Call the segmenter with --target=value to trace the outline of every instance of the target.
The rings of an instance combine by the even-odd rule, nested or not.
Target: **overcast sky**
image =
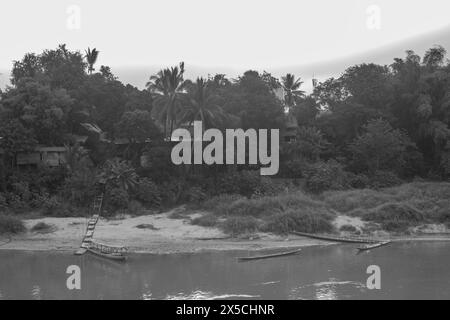
[[[39,52],[46,48],[54,48],[59,43],[67,43],[69,48],[83,50],[89,46],[101,51],[99,63],[114,67],[136,65],[160,65],[173,64],[182,60],[189,64],[201,66],[220,66],[244,68],[264,68],[307,63],[333,59],[364,51],[444,27],[449,23],[450,1],[446,0],[338,0],[269,0],[129,0],[125,1],[103,0],[41,0],[37,1],[27,0],[2,0],[0,10],[1,41],[0,68],[10,67],[11,61],[30,51]],[[380,28],[376,30],[376,23],[370,28],[366,22],[378,12],[368,9],[373,4],[380,9]],[[80,7],[80,29],[76,24],[76,12],[71,5]]]
[[[0,13],[1,48],[0,53],[0,85],[7,84],[12,61],[19,59],[27,52],[38,52],[66,42],[68,49],[84,51],[87,47],[96,48],[100,51],[98,65],[108,65],[124,80],[141,87],[147,80],[150,72],[156,72],[158,68],[184,61],[191,76],[203,75],[208,70],[235,75],[239,72],[250,69],[271,71],[291,66],[312,66],[315,71],[320,64],[328,70],[331,63],[365,52],[365,59],[381,54],[377,49],[399,44],[404,40],[418,38],[426,39],[430,33],[449,26],[450,0],[228,0],[70,0],[8,0],[1,0]],[[313,72],[309,67],[302,77],[311,77]],[[402,47],[399,54],[410,48]],[[434,44],[421,41],[426,46]],[[336,62],[339,69],[343,65]]]

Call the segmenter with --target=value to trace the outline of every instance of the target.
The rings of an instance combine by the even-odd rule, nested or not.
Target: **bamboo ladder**
[[[91,242],[93,237],[96,225],[98,222],[101,213],[103,202],[103,192],[102,194],[98,196],[94,199],[93,206],[93,215],[89,220],[86,232],[80,247],[75,253],[77,255],[82,255],[87,252],[87,251],[90,247]]]

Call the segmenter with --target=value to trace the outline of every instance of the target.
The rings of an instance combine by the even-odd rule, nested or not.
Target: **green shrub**
[[[256,171],[242,170],[239,175],[239,179],[236,182],[238,183],[240,190],[240,194],[241,194],[247,197],[250,197],[257,192],[261,192],[261,182],[262,178],[259,172],[260,171]]]
[[[445,223],[443,224],[450,223],[450,211],[448,208],[450,208],[450,203],[446,208],[442,208],[437,211],[435,215],[436,220],[440,223]]]
[[[228,206],[235,201],[238,200],[244,199],[243,196],[236,194],[221,194],[223,195],[214,196],[206,200],[205,200],[200,204],[200,208],[205,210],[219,212],[224,212],[226,207]]]
[[[218,179],[216,190],[218,194],[239,194],[249,198],[253,196],[257,196],[275,194],[282,190],[271,178],[261,176],[259,171],[251,170],[244,170],[240,171],[228,172]]]
[[[48,199],[47,198],[43,205],[43,211],[44,215],[51,216],[61,216],[62,205],[60,201],[55,197],[52,197]]]
[[[378,119],[372,119],[362,128],[364,132],[357,137],[348,147],[354,165],[367,172],[372,172],[381,169],[392,169],[397,170],[405,166],[406,161],[405,157],[410,149],[415,151],[416,147],[406,133],[398,129],[394,129],[389,122],[380,118]]]
[[[282,194],[275,196],[265,196],[253,199],[249,199],[243,198],[222,206],[218,209],[214,210],[216,214],[223,215],[253,216],[255,217],[268,216],[290,209],[315,208],[319,208],[326,211],[327,209],[323,203],[313,200],[308,196],[300,192],[294,192],[296,193]]]
[[[443,153],[441,157],[441,164],[440,162],[441,169],[443,172],[443,176],[449,178],[450,178],[450,149],[449,151],[450,146],[450,142],[447,142],[447,147],[448,145],[447,152]]]
[[[398,200],[406,200],[414,198],[417,199],[427,199],[435,201],[444,200],[450,200],[450,183],[443,182],[439,183],[433,182],[429,183],[425,182],[413,182],[415,183],[403,184],[403,185],[383,190],[385,192],[391,194]]]
[[[135,194],[136,199],[137,199],[147,206],[156,208],[161,206],[162,199],[161,198],[160,192],[157,185],[151,180],[146,178],[140,180],[136,189]]]
[[[224,211],[214,211],[220,215],[247,216],[252,216],[257,217],[270,215],[276,212],[283,210],[283,205],[278,199],[270,197],[261,197],[263,198],[251,199],[243,199],[237,200],[220,208]]]
[[[40,222],[36,224],[31,228],[32,233],[33,232],[44,232],[48,231],[52,229],[52,226],[44,222]]]
[[[186,198],[187,201],[191,203],[199,203],[205,200],[207,197],[206,193],[205,193],[201,187],[195,186],[188,189],[185,194]]]
[[[370,184],[371,188],[377,189],[391,187],[396,186],[402,184],[402,180],[393,172],[387,171],[376,171],[373,176],[370,177]]]
[[[15,234],[23,232],[26,230],[24,223],[18,218],[14,216],[10,215],[8,215],[0,214],[0,234]]]
[[[304,160],[300,159],[292,159],[294,160],[289,160],[283,163],[281,167],[281,173],[283,177],[292,178],[303,178],[306,170],[309,166]]]
[[[335,210],[341,213],[348,213],[356,209],[368,209],[373,208],[387,202],[395,201],[395,197],[391,194],[383,191],[379,191],[368,189],[364,189],[360,190],[336,191],[329,191],[322,194],[325,203]]]
[[[253,217],[243,216],[234,216],[228,218],[223,222],[222,227],[225,232],[232,235],[237,235],[257,232],[260,224],[258,220]]]
[[[418,223],[426,221],[426,216],[422,212],[406,203],[386,203],[370,210],[365,214],[363,216],[364,219],[370,221],[378,222],[380,223],[386,221],[406,221],[410,223]]]
[[[263,196],[275,196],[281,193],[285,190],[286,185],[282,183],[278,182],[274,179],[267,177],[261,177],[260,180],[259,184],[253,192],[252,197]]]
[[[127,193],[124,189],[120,188],[114,188],[108,191],[107,201],[108,207],[115,211],[120,209],[124,209],[128,207],[129,198]]]
[[[9,185],[9,189],[13,194],[17,196],[26,203],[32,199],[34,195],[42,195],[47,193],[54,194],[61,190],[62,185],[67,175],[67,169],[63,166],[52,168],[45,166],[41,166],[28,170],[24,170],[16,171],[11,175],[8,178],[7,184]]]
[[[6,192],[5,195],[8,210],[10,210],[16,213],[21,213],[26,211],[29,210],[29,206],[26,202],[22,200],[20,196],[15,194],[11,192]]]
[[[140,224],[134,227],[138,229],[150,230],[157,231],[161,229],[159,228],[158,228],[151,224]]]
[[[331,160],[327,162],[320,162],[312,165],[307,174],[306,182],[306,186],[308,190],[315,193],[319,193],[328,190],[341,190],[346,188],[349,186],[348,179],[348,173],[344,172],[343,166],[334,160]]]
[[[332,223],[333,216],[329,214],[325,214],[315,210],[288,210],[288,211],[275,215],[270,219],[265,227],[265,230],[276,233],[285,234],[294,231],[309,233],[328,233],[334,230]]]
[[[48,198],[44,201],[42,208],[42,213],[47,216],[58,217],[75,217],[86,216],[87,212],[87,208],[80,208],[72,206],[69,202],[62,201],[55,196],[54,197]]]
[[[403,220],[397,221],[399,220],[385,220],[387,221],[383,221],[381,225],[383,230],[391,232],[403,232],[407,230],[411,225],[411,223],[407,221]]]
[[[33,194],[33,196],[31,200],[28,203],[30,207],[31,208],[38,209],[43,208],[43,207],[48,200],[49,199],[49,195],[47,194],[41,194],[43,195],[37,194]]]
[[[182,183],[174,179],[172,179],[162,183],[159,187],[162,203],[169,206],[178,203],[182,190],[179,189],[182,188]]]
[[[370,180],[368,176],[363,174],[351,174],[349,178],[349,183],[352,188],[359,189],[363,189],[368,187],[370,183]]]
[[[133,215],[139,215],[143,213],[144,211],[145,213],[144,208],[140,202],[135,200],[131,200],[128,204],[128,213],[132,214]]]
[[[220,178],[219,176],[216,189],[217,194],[241,194],[240,186],[239,181],[240,177],[238,172],[236,171],[231,171],[233,172],[228,172],[224,173]]]
[[[68,175],[68,170],[66,166],[50,167],[44,165],[39,167],[37,171],[33,172],[36,176],[35,184],[31,186],[36,189],[36,191],[40,193],[47,192],[53,194],[58,192],[61,188],[65,180]]]
[[[0,211],[3,210],[7,210],[8,207],[7,200],[4,194],[0,193]]]
[[[27,202],[31,200],[32,195],[28,182],[24,181],[18,181],[20,182],[15,182],[11,184],[11,188],[12,188],[14,194],[19,196],[23,201]]]
[[[95,173],[87,168],[81,168],[74,172],[71,176],[67,177],[64,183],[62,190],[62,196],[66,199],[72,204],[79,207],[88,207],[92,202],[95,197],[98,193],[96,186],[96,177]]]
[[[450,218],[450,183],[433,183],[415,182],[394,187],[377,190],[366,189],[360,190],[338,191],[332,191],[326,192],[321,195],[325,203],[338,212],[361,217],[366,220],[373,221],[386,225],[391,231],[395,229],[395,221],[399,225],[398,230],[402,230],[407,225],[417,225],[423,223],[446,223]]]

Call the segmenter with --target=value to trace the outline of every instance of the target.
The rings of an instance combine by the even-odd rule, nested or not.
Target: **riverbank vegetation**
[[[225,232],[235,235],[259,232],[271,232],[279,234],[287,234],[292,231],[312,233],[331,233],[339,231],[353,232],[360,231],[351,225],[344,226],[340,230],[336,230],[333,221],[336,217],[342,215],[359,218],[368,223],[372,222],[372,228],[366,232],[381,230],[392,232],[406,232],[409,228],[421,226],[427,224],[443,224],[450,228],[450,183],[422,182],[414,182],[394,187],[377,190],[367,189],[356,189],[344,191],[328,191],[319,195],[308,195],[300,191],[284,193],[273,196],[263,196],[250,199],[233,195],[223,195],[206,200],[199,208],[209,213],[193,220],[192,224],[222,228]]]
[[[23,232],[26,229],[21,219],[15,216],[3,214],[0,214],[0,235],[7,234],[15,234]]]
[[[96,66],[101,56],[97,50],[71,51],[64,45],[36,54],[31,52],[13,63],[11,85],[0,94],[0,213],[5,225],[31,212],[58,217],[88,215],[93,198],[101,192],[105,193],[104,215],[108,217],[128,213],[138,215],[188,203],[210,212],[192,223],[208,226],[219,226],[231,234],[261,231],[284,233],[294,230],[308,232],[333,232],[333,218],[337,213],[360,217],[378,224],[386,230],[401,230],[425,222],[448,223],[448,181],[450,176],[450,68],[444,48],[437,46],[428,50],[422,58],[410,51],[387,66],[364,64],[349,67],[340,77],[314,83],[314,90],[308,94],[303,91],[301,78],[291,74],[277,78],[267,72],[247,71],[235,79],[219,74],[197,79],[186,79],[184,64],[162,70],[149,78],[146,88],[142,90],[119,81],[108,66]],[[261,177],[257,165],[174,166],[169,157],[173,144],[168,138],[173,130],[180,127],[190,127],[195,120],[202,120],[205,128],[280,129],[280,170],[276,177]]]

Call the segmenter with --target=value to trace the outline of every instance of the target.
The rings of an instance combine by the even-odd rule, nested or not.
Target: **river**
[[[450,244],[446,242],[410,242],[393,244],[357,255],[354,244],[309,247],[302,249],[299,255],[256,261],[238,262],[235,257],[253,255],[255,252],[215,252],[188,254],[148,255],[132,255],[127,263],[112,262],[88,255],[80,257],[68,253],[46,252],[0,251],[0,299],[450,299]],[[72,264],[81,268],[81,290],[68,290],[66,284],[66,268]],[[381,289],[367,289],[366,282],[369,276],[366,272],[369,265],[379,266],[381,271]]]

